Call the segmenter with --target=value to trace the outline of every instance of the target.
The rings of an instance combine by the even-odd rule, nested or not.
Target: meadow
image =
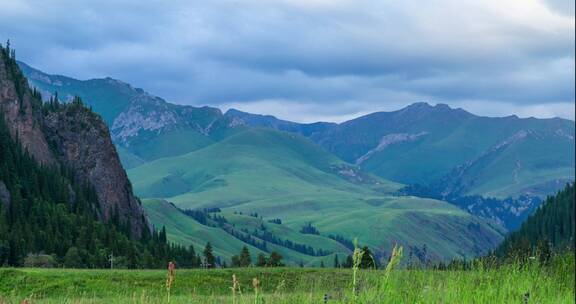
[[[368,270],[307,268],[257,268],[202,270],[188,270],[176,269],[170,292],[166,289],[167,270],[95,270],[8,268],[0,269],[0,303],[233,303],[461,303],[574,303],[574,255],[555,258],[548,266],[540,266],[535,259],[525,265],[509,264],[498,267],[485,267],[477,264],[472,270],[443,270],[421,269]]]
[[[407,248],[428,245],[427,253],[434,258],[447,259],[478,256],[487,253],[485,249],[495,247],[503,238],[504,232],[493,224],[477,218],[453,205],[442,201],[411,196],[399,196],[397,192],[403,185],[382,179],[355,169],[304,138],[293,134],[263,129],[255,129],[239,132],[211,145],[183,155],[158,159],[127,171],[137,195],[143,199],[143,206],[152,224],[159,229],[166,225],[169,240],[187,246],[192,244],[197,251],[209,242],[214,246],[216,255],[228,260],[246,245],[254,256],[261,252],[254,245],[230,236],[222,227],[208,227],[184,215],[167,202],[172,203],[180,209],[199,210],[218,207],[228,223],[239,230],[247,229],[254,239],[262,244],[263,240],[254,234],[270,233],[278,238],[329,252],[334,255],[318,254],[311,255],[283,246],[268,245],[283,256],[286,263],[294,267],[302,263],[306,266],[332,265],[335,255],[342,259],[352,252],[327,236],[339,235],[359,238],[366,247],[390,249],[397,241]],[[301,228],[310,222],[319,230],[319,235],[313,236],[300,233]],[[270,224],[270,219],[281,219],[282,225]],[[422,226],[434,227],[423,231]],[[257,211],[258,217],[249,216]]]

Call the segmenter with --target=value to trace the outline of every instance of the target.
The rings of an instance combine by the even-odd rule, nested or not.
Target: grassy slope
[[[349,182],[332,173],[329,166],[342,162],[298,135],[268,130],[247,130],[200,150],[181,156],[157,160],[129,171],[136,192],[143,197],[162,197],[185,209],[209,207],[220,207],[228,220],[241,227],[247,220],[234,215],[233,210],[247,214],[255,212],[263,216],[265,221],[272,218],[281,218],[286,231],[274,231],[275,234],[299,243],[308,244],[315,248],[331,249],[334,242],[325,237],[329,234],[340,234],[349,239],[358,237],[362,243],[387,253],[394,242],[420,247],[426,243],[432,256],[449,258],[461,255],[471,256],[496,244],[501,238],[500,233],[455,207],[440,201],[410,197],[397,197],[390,194],[399,185],[381,180],[381,185],[360,185]],[[313,240],[297,231],[307,222],[311,222],[320,229],[323,241]],[[293,262],[299,262],[300,257],[284,250],[283,255]],[[474,223],[479,223],[479,230],[475,230]],[[313,257],[303,257],[305,263]],[[332,257],[324,259],[332,263]]]
[[[171,241],[186,245],[193,245],[198,254],[201,252],[208,241],[213,245],[215,255],[220,256],[228,260],[234,255],[241,251],[242,246],[246,245],[254,256],[263,251],[242,242],[218,228],[209,227],[201,224],[182,213],[169,203],[159,200],[150,199],[148,200],[143,200],[143,205],[151,222],[157,227],[166,226],[168,237]]]
[[[408,182],[427,183],[440,177],[456,166],[474,159],[489,149],[521,130],[536,130],[537,135],[518,142],[505,149],[489,162],[477,164],[475,170],[468,173],[462,182],[474,182],[466,194],[478,194],[499,197],[516,196],[530,190],[526,189],[558,179],[574,179],[574,140],[553,134],[558,126],[550,122],[532,120],[475,118],[463,124],[447,130],[433,130],[430,135],[414,142],[393,145],[368,160],[364,165],[366,169],[386,178]],[[557,189],[544,189],[539,191],[534,189],[534,194],[543,195]],[[518,163],[521,167],[517,179],[513,173]],[[558,122],[565,129],[571,129],[567,124]]]
[[[557,259],[550,267],[544,268],[534,265],[522,269],[511,265],[496,269],[480,269],[469,271],[400,270],[392,271],[390,278],[385,282],[383,271],[359,271],[358,278],[360,289],[356,303],[522,303],[524,294],[530,293],[529,303],[574,303],[574,260],[572,255]],[[261,294],[267,303],[321,303],[325,293],[330,297],[329,303],[352,303],[351,292],[352,271],[340,269],[272,269],[250,268],[246,269],[205,270],[177,270],[171,294],[171,303],[254,303],[253,295],[252,278],[258,278],[261,283]],[[165,303],[167,296],[165,286],[166,270],[100,270],[0,269],[0,301],[10,303],[21,303],[24,298],[32,299],[32,303]],[[232,273],[237,276],[242,292],[234,301],[230,290]]]
[[[494,158],[487,161],[477,168],[474,176],[474,185],[468,194],[481,194],[486,196],[503,197],[516,195],[517,193],[534,192],[535,194],[552,193],[565,184],[566,180],[575,180],[574,158],[566,157],[570,155],[574,156],[575,150],[574,141],[559,137],[544,138],[539,136],[531,136],[507,148]],[[554,180],[562,180],[553,188],[549,189],[542,185]]]
[[[203,225],[182,213],[169,203],[165,201],[156,199],[144,199],[143,204],[151,222],[158,227],[166,226],[169,239],[174,242],[186,245],[193,245],[199,254],[208,241],[213,245],[216,256],[219,256],[229,263],[232,256],[238,254],[244,245],[248,247],[254,263],[256,260],[256,256],[260,253],[268,254],[255,247],[243,242],[227,233],[222,229]],[[333,255],[322,257],[313,257],[279,246],[272,244],[268,244],[269,250],[274,250],[280,253],[284,257],[287,264],[293,266],[297,265],[301,261],[307,266],[319,265],[322,260],[327,265],[331,265],[334,258]],[[348,251],[338,243],[326,238],[315,236],[304,236],[304,243],[317,248],[327,248],[339,254],[340,258],[344,258]],[[236,216],[226,216],[236,224],[236,228],[249,227],[259,227],[261,222],[257,219],[249,216],[234,215]],[[272,229],[281,233],[296,234],[297,232],[291,230],[283,227],[275,229],[271,227]]]

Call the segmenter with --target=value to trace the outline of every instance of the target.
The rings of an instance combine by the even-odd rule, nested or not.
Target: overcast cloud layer
[[[367,0],[267,0],[153,1],[1,0],[0,5],[0,39],[11,38],[19,59],[46,72],[84,79],[110,76],[130,83],[175,103],[237,108],[253,112],[270,114],[296,121],[340,121],[374,111],[398,109],[413,102],[445,103],[466,109],[476,114],[574,118],[575,84],[574,0],[568,0],[439,0],[417,1]]]

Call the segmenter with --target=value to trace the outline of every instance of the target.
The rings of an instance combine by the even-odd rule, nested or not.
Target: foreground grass
[[[329,295],[328,303],[523,303],[527,293],[530,303],[574,303],[574,256],[568,256],[555,260],[550,267],[540,267],[535,264],[523,267],[511,265],[496,269],[484,269],[480,267],[471,271],[395,270],[387,281],[383,271],[360,271],[357,295],[352,294],[352,270],[286,268],[282,269],[264,269],[260,268],[213,270],[177,270],[174,284],[171,290],[170,303],[323,303],[325,295]],[[113,270],[25,269],[0,269],[0,303],[21,303],[24,298],[30,303],[167,303],[167,292],[165,286],[166,272],[159,270]],[[241,290],[234,298],[231,290],[233,273],[237,276]],[[260,280],[260,289],[256,300],[252,281],[253,277]]]

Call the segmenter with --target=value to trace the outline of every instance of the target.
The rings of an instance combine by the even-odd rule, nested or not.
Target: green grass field
[[[328,303],[524,303],[525,294],[529,293],[528,303],[574,303],[574,256],[570,255],[555,259],[549,267],[541,267],[535,264],[523,267],[510,265],[495,269],[484,269],[478,266],[476,270],[464,271],[414,270],[393,270],[387,280],[384,270],[359,270],[356,296],[352,291],[352,269],[273,268],[269,269],[258,268],[209,270],[177,270],[170,297],[170,303],[323,303],[324,295],[328,295]],[[83,270],[59,269],[0,269],[0,303],[21,303],[25,299],[30,303],[168,303],[168,294],[165,286],[166,270]],[[234,297],[231,290],[233,273],[237,276],[241,292]],[[253,277],[260,281],[258,299],[255,299],[255,291],[252,285]]]

